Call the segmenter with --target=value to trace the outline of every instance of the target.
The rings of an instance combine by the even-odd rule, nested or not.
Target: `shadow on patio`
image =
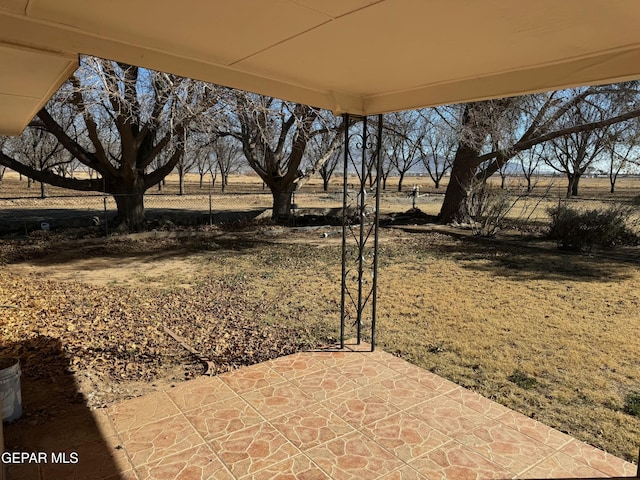
[[[7,480],[73,479],[93,480],[127,480],[136,478],[124,452],[119,445],[117,436],[103,411],[92,411],[86,406],[73,377],[68,370],[69,362],[59,339],[43,336],[37,336],[27,341],[2,345],[2,356],[20,357],[22,374],[21,381],[23,416],[11,424],[4,424],[4,452],[20,452],[35,453],[41,455],[40,462],[8,463],[3,459],[7,473]]]

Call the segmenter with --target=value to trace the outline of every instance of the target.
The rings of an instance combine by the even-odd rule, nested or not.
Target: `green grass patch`
[[[530,376],[526,373],[521,370],[517,369],[508,377],[509,381],[526,390],[529,390],[535,387],[539,383],[534,377]]]

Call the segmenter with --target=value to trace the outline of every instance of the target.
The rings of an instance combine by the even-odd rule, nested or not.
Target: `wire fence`
[[[28,234],[36,230],[97,226],[107,234],[112,232],[118,212],[114,196],[97,193],[89,194],[48,196],[44,198],[30,197],[0,198],[0,234]],[[269,190],[254,189],[245,193],[241,192],[222,193],[218,190],[186,194],[147,193],[144,197],[145,218],[153,224],[164,225],[192,225],[215,224],[264,216],[269,216],[273,201]],[[588,210],[605,208],[622,203],[632,209],[632,219],[640,224],[640,204],[632,198],[619,199],[611,198],[577,198],[567,199],[554,195],[524,195],[512,194],[507,219],[524,226],[540,228],[550,223],[549,209],[563,202],[580,209]],[[380,207],[382,215],[406,212],[414,207],[429,215],[438,215],[444,197],[443,193],[422,193],[412,189],[408,192],[384,191],[381,196]],[[342,208],[342,192],[337,188],[329,192],[311,190],[294,193],[292,214],[297,216],[312,215],[330,215],[339,216]],[[351,189],[349,196],[355,198],[355,190]]]

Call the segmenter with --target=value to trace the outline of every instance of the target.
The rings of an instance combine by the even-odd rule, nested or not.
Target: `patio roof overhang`
[[[85,0],[0,0],[0,134],[18,134],[76,66],[78,54],[94,55],[329,109],[337,113],[365,115],[434,105],[492,98],[581,85],[614,82],[640,77],[640,6],[636,0],[539,0],[533,3],[508,0],[206,0],[152,0],[89,2]]]

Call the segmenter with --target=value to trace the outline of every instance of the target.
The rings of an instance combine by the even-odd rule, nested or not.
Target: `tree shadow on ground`
[[[640,265],[640,252],[636,249],[623,252],[599,252],[591,254],[584,254],[561,251],[552,246],[542,247],[525,243],[503,242],[498,240],[473,237],[462,237],[436,246],[438,254],[452,258],[464,268],[471,270],[486,272],[518,281],[543,280],[618,281],[630,278]]]
[[[107,238],[73,241],[60,240],[56,237],[44,234],[40,239],[0,243],[0,260],[9,265],[27,262],[46,267],[67,264],[83,260],[110,260],[113,265],[129,263],[133,261],[144,263],[162,262],[168,259],[183,259],[199,253],[213,252],[243,254],[272,243],[267,237],[255,232],[244,232],[231,234],[221,233],[193,232],[183,236],[174,234],[174,232],[149,232],[149,235],[137,234]]]
[[[23,417],[4,425],[4,448],[6,452],[35,452],[46,456],[46,461],[5,464],[9,478],[23,479],[60,478],[107,478],[115,480],[122,478],[118,467],[96,416],[87,406],[69,369],[69,359],[60,340],[49,336],[40,335],[24,341],[0,344],[0,356],[20,359],[22,375],[21,382]]]

